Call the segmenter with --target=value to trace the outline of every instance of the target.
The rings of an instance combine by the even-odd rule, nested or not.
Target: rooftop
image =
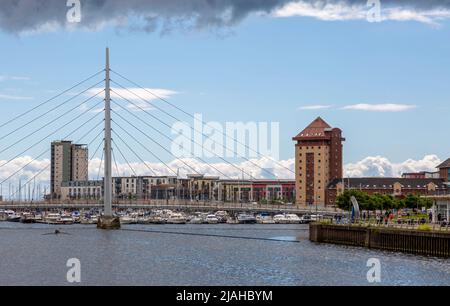
[[[344,182],[346,188],[375,188],[379,189],[388,188],[392,188],[395,183],[399,183],[405,188],[425,188],[429,183],[433,183],[440,188],[446,188],[446,185],[442,179],[428,178],[420,179],[422,178],[415,178],[381,177],[364,177],[362,178],[354,178],[336,179],[331,182],[328,186],[328,188],[335,188],[338,183]]]
[[[439,165],[436,167],[440,169],[443,168],[450,168],[450,158],[448,158],[448,159]]]
[[[331,132],[332,128],[329,124],[320,117],[317,117],[314,121],[310,123],[307,127],[296,136],[292,139],[295,140],[307,139],[316,138],[327,138],[326,132]]]

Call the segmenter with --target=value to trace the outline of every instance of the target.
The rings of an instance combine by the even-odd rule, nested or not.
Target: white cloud
[[[290,2],[272,14],[276,17],[291,17],[295,16],[310,17],[325,21],[366,20],[369,9],[366,5],[366,1],[361,1],[361,4],[349,4],[342,1],[330,2],[318,1],[302,1]],[[397,6],[393,2],[387,7],[381,2],[381,21],[413,21],[436,26],[439,21],[450,18],[450,10],[445,8],[433,9],[425,9],[421,10]]]
[[[151,105],[152,101],[158,99],[158,97],[164,99],[168,99],[174,95],[178,94],[178,92],[169,89],[151,88],[118,88],[111,87],[111,99],[116,101],[125,99],[129,100],[135,104],[135,105],[128,103],[127,107],[132,110],[150,110],[154,108]],[[85,96],[92,96],[99,93],[103,88],[92,88],[86,92]],[[142,100],[142,99],[147,100],[150,104]]]
[[[274,12],[274,16],[279,17],[292,17],[294,16],[311,17],[321,20],[327,21],[346,20],[365,19],[367,15],[367,10],[364,6],[358,5],[347,5],[343,3],[324,3],[320,1],[314,1],[310,2],[302,1],[291,2]]]
[[[256,178],[268,178],[268,172],[272,172],[277,179],[294,179],[294,175],[295,163],[294,159],[281,160],[276,163],[266,158],[255,159],[235,164],[236,168],[224,162],[211,164],[216,170],[204,163],[192,158],[185,158],[181,160],[174,160],[166,164],[175,172],[179,172],[180,177],[195,173],[192,169],[188,168],[182,161],[189,165],[199,173],[224,177],[217,170],[232,178],[242,178],[242,168],[245,178],[249,178],[246,172]],[[418,160],[408,159],[399,163],[394,163],[381,156],[371,156],[354,163],[350,163],[344,166],[345,177],[372,177],[376,176],[387,177],[398,177],[405,172],[436,171],[436,166],[442,162],[437,155],[427,155],[422,159]],[[15,159],[1,169],[0,176],[0,183],[23,166],[28,165],[11,179],[2,184],[3,195],[7,195],[10,182],[16,190],[19,185],[19,178],[24,184],[40,171],[50,164],[48,159],[33,161],[31,156],[23,156]],[[141,162],[131,162],[131,166],[138,175],[152,175],[151,168],[158,175],[175,175],[164,164],[157,162],[146,162],[147,166]],[[89,179],[102,179],[104,162],[98,157],[91,159],[89,166]],[[117,166],[113,161],[113,176],[130,176],[134,174],[126,162],[117,162]],[[42,189],[49,184],[50,172],[48,168],[36,177],[35,181],[36,187],[39,183]],[[0,165],[4,164],[6,160],[0,160]],[[121,157],[116,152],[116,158]],[[99,176],[99,168],[102,164]]]
[[[297,109],[300,110],[319,110],[332,108],[332,105],[307,105],[305,106],[301,106]]]
[[[171,90],[167,89],[153,88],[135,88],[131,87],[127,88],[119,88],[111,87],[111,99],[126,99],[134,101],[137,100],[143,101],[139,97],[149,101],[158,99],[157,96],[161,98],[166,99],[178,93],[178,92]],[[96,94],[105,88],[91,88],[86,94],[87,96],[91,96]]]
[[[388,177],[399,177],[402,173],[409,172],[432,171],[436,171],[436,167],[441,161],[437,155],[426,155],[423,159],[417,160],[409,159],[400,163],[392,163],[387,158],[380,156],[367,157],[362,160],[355,163],[352,163],[345,165],[345,177],[371,177],[375,176]]]
[[[408,110],[413,109],[417,107],[416,105],[400,104],[394,104],[390,103],[384,104],[366,104],[362,103],[360,104],[348,105],[343,107],[342,109],[347,110],[358,110],[365,111],[386,112],[399,112]]]

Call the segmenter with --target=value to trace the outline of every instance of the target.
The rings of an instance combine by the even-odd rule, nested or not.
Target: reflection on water
[[[309,242],[307,226],[301,225],[136,225],[129,225],[118,231],[102,231],[88,225],[54,226],[38,224],[29,225],[3,222],[0,226],[0,285],[71,285],[66,282],[67,260],[74,257],[81,261],[81,285],[368,285],[366,278],[368,258],[379,258],[382,265],[382,285],[450,285],[450,260],[420,257],[409,255],[357,248],[313,243]],[[55,228],[60,228],[65,234],[54,235]]]

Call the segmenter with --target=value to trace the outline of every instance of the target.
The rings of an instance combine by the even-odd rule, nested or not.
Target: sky
[[[131,107],[113,91],[113,99],[165,135],[174,137],[169,128],[154,120],[149,113],[171,126],[178,120],[194,126],[194,119],[148,93],[155,93],[190,114],[200,114],[205,122],[216,122],[223,126],[228,122],[279,123],[279,161],[275,164],[266,158],[257,158],[253,161],[264,168],[274,168],[278,178],[292,176],[294,149],[292,138],[319,115],[334,127],[342,128],[345,137],[344,158],[347,176],[396,176],[405,171],[431,170],[449,156],[447,124],[450,107],[449,77],[450,59],[450,6],[446,1],[431,1],[426,5],[417,1],[399,1],[397,6],[380,1],[380,15],[367,15],[376,6],[367,6],[365,1],[249,1],[247,6],[238,1],[127,1],[81,1],[81,19],[79,23],[67,23],[65,1],[5,1],[0,10],[0,106],[0,180],[25,167],[17,174],[25,180],[32,177],[48,163],[49,154],[38,155],[50,147],[51,140],[62,139],[74,129],[73,141],[94,127],[94,131],[80,142],[90,144],[90,178],[97,178],[102,153],[93,154],[102,139],[96,136],[94,124],[100,124],[101,116],[83,124],[98,111],[94,103],[101,103],[102,94],[84,103],[82,102],[102,90],[103,73],[65,93],[38,109],[4,126],[2,124],[105,68],[105,46],[110,48],[112,69],[149,90],[136,90],[137,86],[112,73],[111,79],[151,102],[152,107],[113,82],[113,89],[142,108]],[[140,157],[160,173],[170,174],[165,166],[144,148],[150,148],[155,155],[174,169],[183,168],[183,163],[164,151],[172,146],[165,137],[113,104],[113,110],[126,117],[151,138],[132,131],[145,146],[142,147],[114,125],[128,126],[113,111],[113,130],[121,135],[137,156],[115,137],[126,159],[116,150],[119,173],[130,174],[126,160],[141,174],[149,174]],[[230,176],[240,175],[239,171],[218,158],[203,157],[205,161],[213,164]],[[231,162],[256,176],[263,176],[263,172],[244,159],[228,158]],[[186,159],[198,171],[215,173],[200,160]],[[28,124],[31,120],[70,98],[67,104]],[[48,176],[48,171],[44,171],[37,177],[44,182]],[[70,120],[79,115],[84,115],[69,124]],[[155,105],[171,115],[163,114]],[[76,95],[90,86],[89,91]]]

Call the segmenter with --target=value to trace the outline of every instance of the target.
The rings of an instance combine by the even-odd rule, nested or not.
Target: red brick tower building
[[[342,131],[338,128],[333,128],[322,119],[319,117],[292,139],[296,142],[295,146],[296,200],[296,205],[324,205],[326,202],[326,190],[327,186],[332,180],[343,177],[343,142]]]

